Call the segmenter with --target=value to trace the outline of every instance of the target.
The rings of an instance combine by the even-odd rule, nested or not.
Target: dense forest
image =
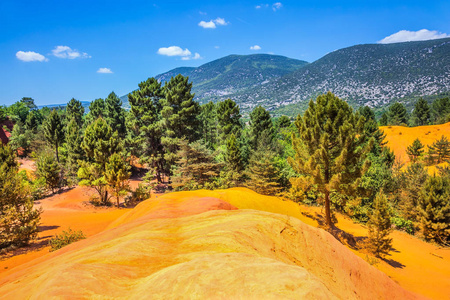
[[[309,205],[323,205],[325,209],[324,227],[333,229],[335,221],[334,212],[338,211],[369,227],[368,246],[373,254],[381,257],[391,251],[389,233],[393,228],[422,236],[425,240],[445,245],[450,244],[450,169],[442,164],[450,159],[450,141],[444,136],[426,149],[418,139],[408,147],[409,165],[402,165],[386,145],[385,136],[379,125],[417,126],[450,122],[450,98],[437,98],[430,107],[423,99],[418,100],[411,114],[401,103],[395,103],[377,120],[373,111],[368,106],[355,110],[347,103],[329,92],[311,100],[306,110],[294,120],[284,116],[273,118],[263,106],[254,107],[246,120],[242,117],[239,106],[231,99],[201,105],[193,100],[192,85],[187,77],[178,74],[163,85],[154,78],[150,78],[138,85],[138,89],[128,95],[130,110],[125,110],[119,97],[113,92],[105,98],[92,101],[86,114],[80,101],[71,99],[66,106],[52,110],[46,107],[38,109],[32,98],[25,98],[7,107],[0,107],[0,123],[5,131],[11,131],[9,143],[0,147],[0,183],[1,227],[0,248],[6,248],[25,244],[36,235],[40,211],[33,208],[33,201],[76,185],[89,186],[94,193],[91,202],[95,205],[130,205],[148,198],[152,191],[210,189],[219,189],[244,186],[262,194],[279,196]],[[18,168],[17,156],[30,158],[36,162],[36,174],[28,174]],[[144,179],[138,188],[132,189],[126,184],[132,175]],[[439,173],[432,176],[428,175],[427,166],[438,164]],[[12,131],[6,124],[14,124]]]

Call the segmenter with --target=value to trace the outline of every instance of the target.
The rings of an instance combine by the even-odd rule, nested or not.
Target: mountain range
[[[434,40],[388,44],[370,44],[358,45],[334,51],[311,63],[276,55],[263,54],[249,55],[232,55],[209,62],[196,68],[184,67],[174,69],[154,77],[163,82],[168,81],[173,76],[180,74],[188,76],[192,82],[196,100],[202,103],[230,98],[237,102],[245,113],[260,104],[272,111],[278,111],[287,105],[299,107],[305,107],[309,99],[327,91],[331,91],[354,106],[367,105],[374,108],[386,105],[394,101],[407,101],[413,97],[434,95],[450,91],[450,38]],[[121,97],[126,107],[128,104],[126,96]]]

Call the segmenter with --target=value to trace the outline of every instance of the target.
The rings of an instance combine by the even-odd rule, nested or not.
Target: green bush
[[[392,224],[394,225],[397,230],[402,230],[408,233],[409,234],[414,235],[415,231],[415,229],[412,221],[411,220],[407,220],[400,217],[392,217],[391,220]]]
[[[87,238],[81,230],[75,231],[69,228],[68,231],[62,231],[62,233],[55,235],[51,240],[50,238],[49,244],[51,247],[50,252],[56,251],[57,250],[72,243],[82,239],[83,239]]]

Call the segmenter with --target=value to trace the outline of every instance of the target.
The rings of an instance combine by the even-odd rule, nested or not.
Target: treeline
[[[261,106],[254,107],[245,123],[238,105],[230,99],[216,103],[199,104],[193,100],[192,85],[187,78],[179,75],[162,85],[154,77],[140,83],[138,89],[128,95],[131,110],[125,111],[119,98],[113,92],[105,99],[97,99],[90,104],[89,113],[85,114],[80,101],[72,99],[64,109],[36,109],[32,100],[25,98],[2,111],[16,122],[9,145],[21,155],[31,155],[36,161],[37,179],[29,180],[35,198],[39,197],[43,188],[53,192],[64,186],[85,185],[95,188],[98,205],[108,205],[113,198],[119,206],[119,199],[123,197],[128,201],[147,198],[150,189],[172,189],[179,190],[212,189],[245,186],[263,194],[278,195],[311,205],[325,205],[324,225],[332,229],[335,222],[334,211],[345,213],[357,221],[369,224],[371,250],[380,257],[390,250],[389,233],[393,225],[410,233],[418,232],[429,240],[444,244],[450,241],[450,206],[449,202],[450,184],[448,171],[443,170],[439,176],[428,177],[421,162],[414,162],[404,172],[391,150],[386,147],[385,137],[372,110],[366,106],[355,111],[344,101],[329,93],[310,101],[308,109],[293,122],[287,117],[271,118],[270,113]],[[146,169],[145,184],[134,191],[129,190],[127,183],[133,168],[141,165]],[[403,121],[397,113],[390,113],[388,119]],[[439,159],[444,161],[449,158],[444,155]],[[423,156],[419,148],[417,157]]]
[[[421,98],[415,103],[414,108],[410,114],[403,103],[396,102],[388,107],[387,111],[383,112],[379,120],[380,126],[396,125],[409,126],[417,126],[443,124],[443,123],[450,122],[450,98],[446,97],[441,98],[436,98],[430,106],[427,101]]]

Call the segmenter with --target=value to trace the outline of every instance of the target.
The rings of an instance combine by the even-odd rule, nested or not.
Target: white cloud
[[[270,5],[268,4],[261,4],[254,7],[257,9],[266,8]]]
[[[184,60],[193,60],[202,59],[202,58],[199,53],[195,53],[194,56],[185,56],[180,59]]]
[[[216,27],[216,25],[223,26],[225,26],[229,24],[224,18],[221,18],[219,17],[214,20],[207,21],[209,22],[203,21],[199,22],[198,26],[208,29],[215,29]]]
[[[183,49],[177,46],[171,46],[169,47],[162,47],[158,49],[157,53],[161,55],[170,56],[183,56],[181,57],[190,56],[191,54],[191,53],[187,48],[183,50]]]
[[[250,49],[251,50],[256,50],[254,51],[258,50],[261,50],[261,47],[258,45],[253,45],[255,46],[251,46]]]
[[[199,26],[204,28],[207,29],[212,29],[216,28],[216,25],[212,20],[208,22],[204,21],[199,22]]]
[[[228,24],[225,20],[225,19],[219,17],[213,21],[218,25],[224,26]]]
[[[412,41],[419,41],[437,39],[443,38],[450,37],[450,35],[445,33],[441,33],[437,31],[430,31],[426,29],[421,29],[423,30],[414,31],[402,30],[387,37],[377,42],[383,44],[403,42]]]
[[[84,52],[80,52],[67,46],[57,46],[52,50],[52,54],[57,57],[60,58],[67,59],[86,58],[91,58],[91,56]]]
[[[277,2],[273,4],[272,7],[273,11],[277,11],[278,10],[283,6],[281,2]]]
[[[48,61],[48,59],[44,56],[38,53],[31,51],[23,52],[25,51],[18,51],[16,54],[17,59],[21,60],[22,61],[27,62],[40,61],[38,62]]]
[[[199,14],[202,15],[207,15],[207,13],[205,12],[199,11]]]
[[[219,46],[214,46],[215,49],[219,49],[221,47]]]
[[[107,68],[99,68],[97,71],[97,73],[107,74],[111,74],[114,73],[110,70],[112,69]]]

